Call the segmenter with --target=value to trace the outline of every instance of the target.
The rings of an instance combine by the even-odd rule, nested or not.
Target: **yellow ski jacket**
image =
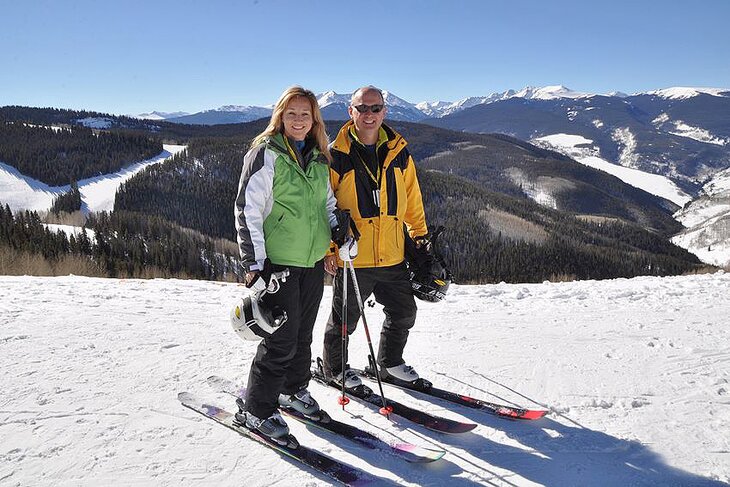
[[[353,262],[355,268],[393,266],[404,261],[404,223],[412,238],[423,236],[428,232],[420,188],[413,159],[406,147],[407,143],[403,137],[385,124],[381,126],[379,141],[376,145],[376,155],[383,165],[374,173],[366,164],[363,157],[365,149],[356,138],[353,121],[349,121],[342,127],[330,148],[333,160],[330,169],[330,178],[338,209],[348,210],[360,233],[358,244],[358,255]],[[341,268],[343,263],[338,259],[338,264]],[[331,252],[336,251],[333,245]]]

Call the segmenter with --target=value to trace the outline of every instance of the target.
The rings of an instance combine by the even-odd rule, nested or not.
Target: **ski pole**
[[[369,357],[369,361],[374,371],[377,381],[383,405],[380,409],[380,413],[389,419],[389,415],[393,410],[392,406],[388,405],[387,400],[384,394],[382,383],[373,348],[368,326],[366,319],[365,312],[354,267],[351,261],[350,263],[350,270],[356,297],[362,319],[370,354]],[[344,262],[345,266],[345,274],[347,271],[347,262]]]
[[[343,412],[350,399],[346,396],[345,387],[345,371],[346,363],[345,356],[347,348],[347,263],[345,260],[343,271],[343,295],[341,327],[341,371],[342,375],[341,388],[341,395],[338,399],[338,403],[342,406]]]

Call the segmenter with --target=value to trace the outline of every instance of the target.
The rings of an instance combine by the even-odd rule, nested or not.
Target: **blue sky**
[[[461,1],[401,0],[367,2],[316,0],[216,0],[198,1],[0,0],[0,105],[52,106],[132,115],[150,110],[193,112],[229,104],[272,104],[285,87],[298,83],[319,93],[331,89],[343,94],[365,84],[375,84],[411,102],[457,99],[524,87],[562,84],[578,91],[601,93],[613,91],[636,92],[675,86],[730,87],[730,28],[730,0],[696,0],[692,2],[560,0]]]

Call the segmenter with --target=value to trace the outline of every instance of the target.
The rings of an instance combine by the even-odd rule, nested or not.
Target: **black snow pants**
[[[259,418],[267,418],[277,409],[279,393],[292,394],[308,386],[310,378],[312,332],[323,293],[324,279],[323,261],[319,261],[313,268],[289,267],[290,274],[277,293],[265,295],[262,299],[267,306],[279,306],[286,311],[288,318],[285,324],[278,330],[260,343],[250,369],[247,388],[246,410]],[[277,272],[283,270],[286,266],[273,265],[273,270]]]
[[[404,363],[403,354],[410,330],[415,322],[417,309],[405,262],[394,266],[371,268],[356,268],[355,271],[363,304],[372,293],[377,302],[384,306],[385,319],[382,326],[377,355],[377,363],[383,367],[393,367]],[[338,375],[342,369],[342,340],[343,268],[338,268],[333,285],[333,300],[331,313],[325,329],[323,350],[324,372],[328,377]],[[349,336],[355,331],[360,314],[351,276],[348,272],[347,309],[347,334],[344,360],[348,361],[347,348]]]

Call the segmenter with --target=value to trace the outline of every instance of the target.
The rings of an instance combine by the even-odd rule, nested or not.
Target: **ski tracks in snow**
[[[729,481],[729,355],[730,275],[719,275],[511,285],[453,286],[445,302],[438,305],[420,302],[418,319],[404,356],[426,378],[465,394],[530,406],[548,406],[554,413],[534,423],[507,421],[388,388],[387,395],[435,414],[477,422],[481,426],[464,436],[436,435],[403,422],[392,422],[355,403],[341,412],[331,391],[313,385],[311,391],[334,417],[367,428],[375,425],[406,441],[449,450],[444,459],[430,466],[402,465],[318,435],[298,424],[289,424],[299,440],[345,461],[408,485],[714,485]],[[11,485],[241,485],[326,485],[326,481],[270,452],[262,451],[229,431],[190,414],[176,402],[179,390],[209,393],[205,379],[214,373],[244,381],[257,344],[239,341],[228,324],[229,306],[246,290],[235,284],[174,280],[120,280],[73,277],[43,278],[2,276],[0,280],[0,370],[4,392],[0,397],[0,483]],[[330,289],[326,288],[315,332],[312,354],[320,355],[324,320],[329,311]],[[364,366],[368,348],[360,329],[351,341],[350,355],[353,366]],[[375,342],[383,319],[382,307],[366,309]]]

